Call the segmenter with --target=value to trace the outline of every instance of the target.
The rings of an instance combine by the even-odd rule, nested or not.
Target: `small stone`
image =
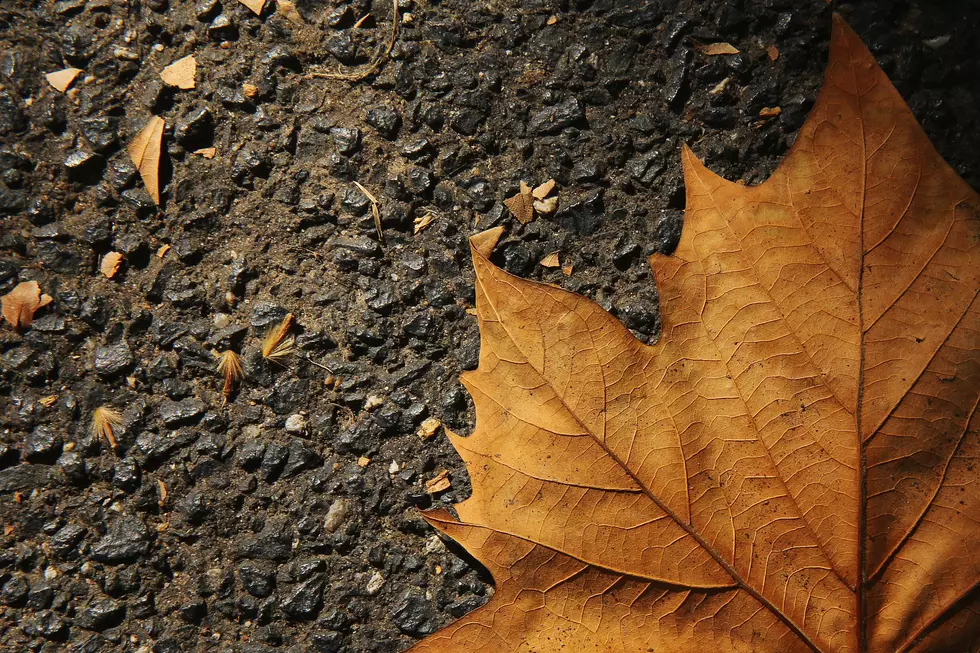
[[[134,562],[147,553],[149,546],[149,532],[145,524],[135,516],[122,516],[111,523],[105,536],[92,548],[91,557],[95,560],[112,564],[128,562]]]
[[[59,558],[66,558],[73,552],[75,548],[83,539],[87,529],[77,524],[71,523],[61,528],[52,536],[50,544],[52,550]]]
[[[276,443],[272,443],[267,446],[260,466],[260,470],[262,477],[266,482],[270,482],[279,476],[286,462],[288,451],[285,446]]]
[[[94,364],[96,372],[105,379],[116,377],[130,368],[134,362],[134,356],[127,342],[122,341],[109,346],[101,346],[96,349]]]
[[[306,447],[302,441],[296,440],[292,440],[288,446],[288,455],[286,463],[282,470],[281,475],[287,478],[318,465],[320,461],[320,457],[313,451]]]
[[[285,428],[288,433],[299,435],[303,435],[307,433],[308,425],[308,421],[306,417],[301,414],[293,414],[288,417],[285,423]]]
[[[324,520],[324,527],[327,532],[332,533],[336,532],[344,522],[350,510],[350,505],[348,500],[344,499],[338,499],[333,502],[330,507]]]
[[[261,567],[248,563],[239,566],[239,575],[243,588],[250,594],[258,598],[263,598],[271,595],[275,587],[275,574]]]
[[[141,475],[139,466],[135,459],[131,458],[125,458],[116,462],[113,478],[113,484],[118,488],[127,492],[133,492],[139,487]]]
[[[386,581],[380,572],[375,572],[368,581],[365,588],[366,593],[370,596],[376,596],[381,591]]]
[[[173,427],[190,424],[197,422],[207,409],[207,405],[201,400],[195,397],[191,397],[178,402],[167,400],[162,402],[158,408],[160,416],[166,426]]]
[[[350,155],[358,151],[361,146],[361,133],[359,129],[354,128],[334,127],[329,132],[335,143],[339,152],[345,155]]]
[[[528,125],[529,132],[541,135],[556,134],[568,127],[581,123],[585,120],[584,106],[581,100],[573,97],[556,105],[545,108],[532,116]]]
[[[14,575],[3,585],[3,589],[0,595],[5,603],[9,606],[19,606],[25,603],[30,589],[26,580],[21,575]]]
[[[102,631],[121,622],[125,614],[125,606],[118,603],[112,600],[98,601],[85,609],[76,617],[75,622],[77,625],[88,630],[98,631]]]
[[[24,444],[24,455],[27,460],[34,462],[52,462],[57,456],[61,446],[61,439],[57,432],[46,426],[39,426],[32,431],[27,437]]]
[[[325,587],[325,582],[319,578],[314,578],[303,583],[281,603],[280,607],[285,615],[293,619],[301,619],[305,620],[313,618],[319,613],[323,606],[323,594]]]
[[[69,451],[62,454],[58,459],[57,463],[59,467],[71,483],[80,484],[84,483],[86,479],[86,465],[85,460],[77,451]]]
[[[396,603],[391,613],[393,622],[405,634],[419,637],[430,634],[436,630],[436,614],[434,605],[416,590],[407,590]]]
[[[373,127],[384,137],[390,139],[395,137],[401,124],[401,118],[397,111],[390,107],[386,106],[373,107],[368,111],[366,119],[367,123]]]

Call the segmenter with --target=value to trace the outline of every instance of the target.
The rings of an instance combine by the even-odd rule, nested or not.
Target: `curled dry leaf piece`
[[[185,90],[193,89],[196,85],[196,79],[197,63],[194,55],[189,55],[176,61],[164,68],[161,72],[161,79],[167,84]]]
[[[38,282],[34,280],[20,283],[9,293],[0,298],[3,318],[16,329],[25,329],[31,326],[35,312],[53,301],[52,297],[46,294],[42,294]]]
[[[213,159],[216,154],[216,147],[208,147],[193,151],[193,153],[201,156],[206,159]]]
[[[777,106],[778,107],[765,107],[760,110],[759,116],[763,118],[771,118],[778,117],[782,112],[781,108]]]
[[[418,217],[414,219],[414,229],[413,233],[418,234],[427,227],[434,221],[435,217],[432,213],[426,213],[424,216]]]
[[[697,45],[697,49],[702,53],[709,56],[726,55],[732,55],[739,54],[740,51],[729,43],[725,42],[720,43],[706,44]]]
[[[651,258],[662,310],[662,338],[653,346],[642,343],[599,305],[579,295],[510,275],[488,261],[487,236],[476,236],[472,247],[481,342],[479,367],[461,377],[476,405],[476,431],[467,438],[448,434],[472,477],[472,497],[455,506],[459,519],[442,509],[423,513],[430,524],[461,543],[495,577],[497,589],[490,602],[413,647],[413,653],[615,652],[910,653],[978,651],[980,625],[980,199],[939,156],[902,99],[854,32],[835,16],[830,61],[823,88],[791,151],[770,178],[759,186],[736,185],[714,174],[686,148],[683,153],[687,205],[684,227],[674,255]]]
[[[436,476],[425,483],[426,491],[429,494],[436,494],[445,491],[451,487],[451,483],[448,470],[441,470]]]
[[[118,252],[109,252],[103,257],[100,268],[102,275],[107,278],[111,279],[116,275],[120,268],[124,256]]]
[[[256,15],[261,16],[263,10],[266,4],[266,0],[239,0],[240,4],[244,5],[249,9]]]
[[[556,185],[556,181],[554,179],[550,179],[536,187],[532,191],[532,195],[535,200],[544,200],[552,192]]]
[[[46,79],[49,84],[59,92],[64,93],[82,71],[81,69],[75,68],[67,68],[61,70],[46,74]]]
[[[152,116],[127,149],[134,164],[139,171],[147,190],[156,205],[160,204],[159,174],[162,140],[165,120],[157,116]]]
[[[534,200],[531,188],[523,181],[520,184],[520,189],[518,193],[504,201],[505,205],[519,222],[526,224],[532,220],[534,215],[533,202]]]

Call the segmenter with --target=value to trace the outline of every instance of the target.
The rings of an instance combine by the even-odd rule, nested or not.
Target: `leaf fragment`
[[[413,234],[417,235],[426,228],[434,221],[435,217],[432,213],[426,213],[425,215],[415,218],[413,222],[414,226]]]
[[[100,267],[101,274],[108,279],[112,279],[118,272],[124,258],[121,253],[113,251],[106,254],[103,258]]]
[[[35,312],[53,301],[52,297],[46,294],[42,294],[39,285],[35,280],[20,283],[0,299],[0,306],[2,306],[2,317],[12,326],[18,330],[29,328],[32,324]]]
[[[548,254],[540,261],[540,265],[547,268],[556,268],[560,267],[559,256],[559,251],[555,251]]]
[[[426,492],[429,494],[436,494],[445,491],[451,487],[451,483],[448,470],[441,470],[437,475],[437,476],[425,482]]]
[[[252,11],[256,15],[260,17],[262,13],[266,4],[267,0],[239,0],[240,4],[245,6]]]
[[[740,51],[729,43],[725,42],[719,42],[721,43],[704,44],[700,44],[696,47],[701,53],[709,56],[728,55],[735,55],[740,53]]]
[[[424,420],[417,431],[417,435],[423,440],[427,440],[435,435],[442,424],[440,420],[436,418],[431,417]]]
[[[70,67],[65,69],[49,73],[45,76],[48,83],[59,92],[64,93],[83,70]]]
[[[779,57],[780,53],[776,45],[770,45],[767,49],[767,54],[771,62],[775,62]]]
[[[193,153],[201,156],[204,158],[209,160],[214,158],[216,154],[216,147],[207,147],[192,151]]]
[[[539,185],[532,190],[532,195],[535,200],[544,200],[552,192],[556,185],[556,181],[553,179],[549,179],[549,180]]]
[[[509,209],[512,214],[520,223],[525,224],[529,223],[534,217],[533,200],[532,190],[525,182],[520,181],[520,189],[518,193],[504,201],[505,206]]]
[[[196,85],[196,79],[197,65],[196,58],[192,55],[188,55],[170,64],[161,71],[161,78],[167,85],[176,87],[185,90],[193,89]]]
[[[160,205],[160,193],[159,181],[162,140],[165,126],[165,120],[158,116],[151,116],[144,127],[130,144],[127,149],[131,159],[138,170],[148,192],[155,204]]]
[[[778,107],[764,107],[759,111],[759,116],[763,118],[771,118],[778,117],[782,112],[781,108],[777,106]]]

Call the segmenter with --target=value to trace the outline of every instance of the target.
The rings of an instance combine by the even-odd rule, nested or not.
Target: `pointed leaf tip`
[[[472,251],[478,253],[484,258],[489,258],[500,239],[504,231],[503,226],[499,226],[481,232],[471,236],[469,240]]]

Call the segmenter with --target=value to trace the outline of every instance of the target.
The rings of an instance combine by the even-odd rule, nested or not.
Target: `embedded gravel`
[[[525,1],[400,0],[398,41],[377,73],[359,82],[307,77],[315,71],[360,70],[387,40],[393,5],[387,0],[297,1],[304,24],[293,24],[271,0],[259,18],[236,1],[10,0],[0,5],[0,294],[31,278],[55,299],[22,335],[0,327],[0,649],[12,651],[136,652],[395,652],[485,602],[493,589],[486,574],[454,544],[441,542],[416,510],[460,501],[470,493],[465,469],[443,436],[422,440],[415,432],[431,416],[464,434],[473,428],[473,406],[456,377],[477,364],[479,346],[466,237],[499,224],[508,231],[493,257],[509,271],[581,292],[614,312],[644,340],[658,337],[657,295],[645,257],[672,249],[680,233],[684,195],[678,150],[686,142],[718,172],[753,184],[764,180],[790,146],[816,95],[826,55],[832,7],[823,0],[599,0]],[[980,188],[980,66],[974,51],[980,8],[975,2],[864,1],[836,6],[868,43],[951,165]],[[125,149],[152,114],[165,118],[161,205],[155,207]],[[560,209],[521,226],[502,205],[523,180],[534,185],[555,178]],[[296,318],[296,351],[278,365],[261,357],[260,339],[289,312]],[[242,354],[246,377],[225,407],[213,352],[231,348]],[[190,53],[198,59],[197,88],[182,91],[162,84],[160,69]],[[93,409],[106,404],[123,414],[115,452],[88,429]],[[65,95],[48,86],[44,74],[71,66],[84,70]],[[99,273],[100,258],[112,250],[126,259],[111,281]],[[738,47],[739,55],[707,57],[695,45],[723,41]],[[369,200],[352,182],[357,181],[379,200],[384,239],[379,241]],[[449,469],[452,488],[432,497],[424,482]],[[572,276],[538,263],[556,250]],[[432,224],[413,235],[414,221],[428,215]],[[778,118],[760,118],[761,109],[779,106]],[[214,146],[212,160],[194,152]]]

